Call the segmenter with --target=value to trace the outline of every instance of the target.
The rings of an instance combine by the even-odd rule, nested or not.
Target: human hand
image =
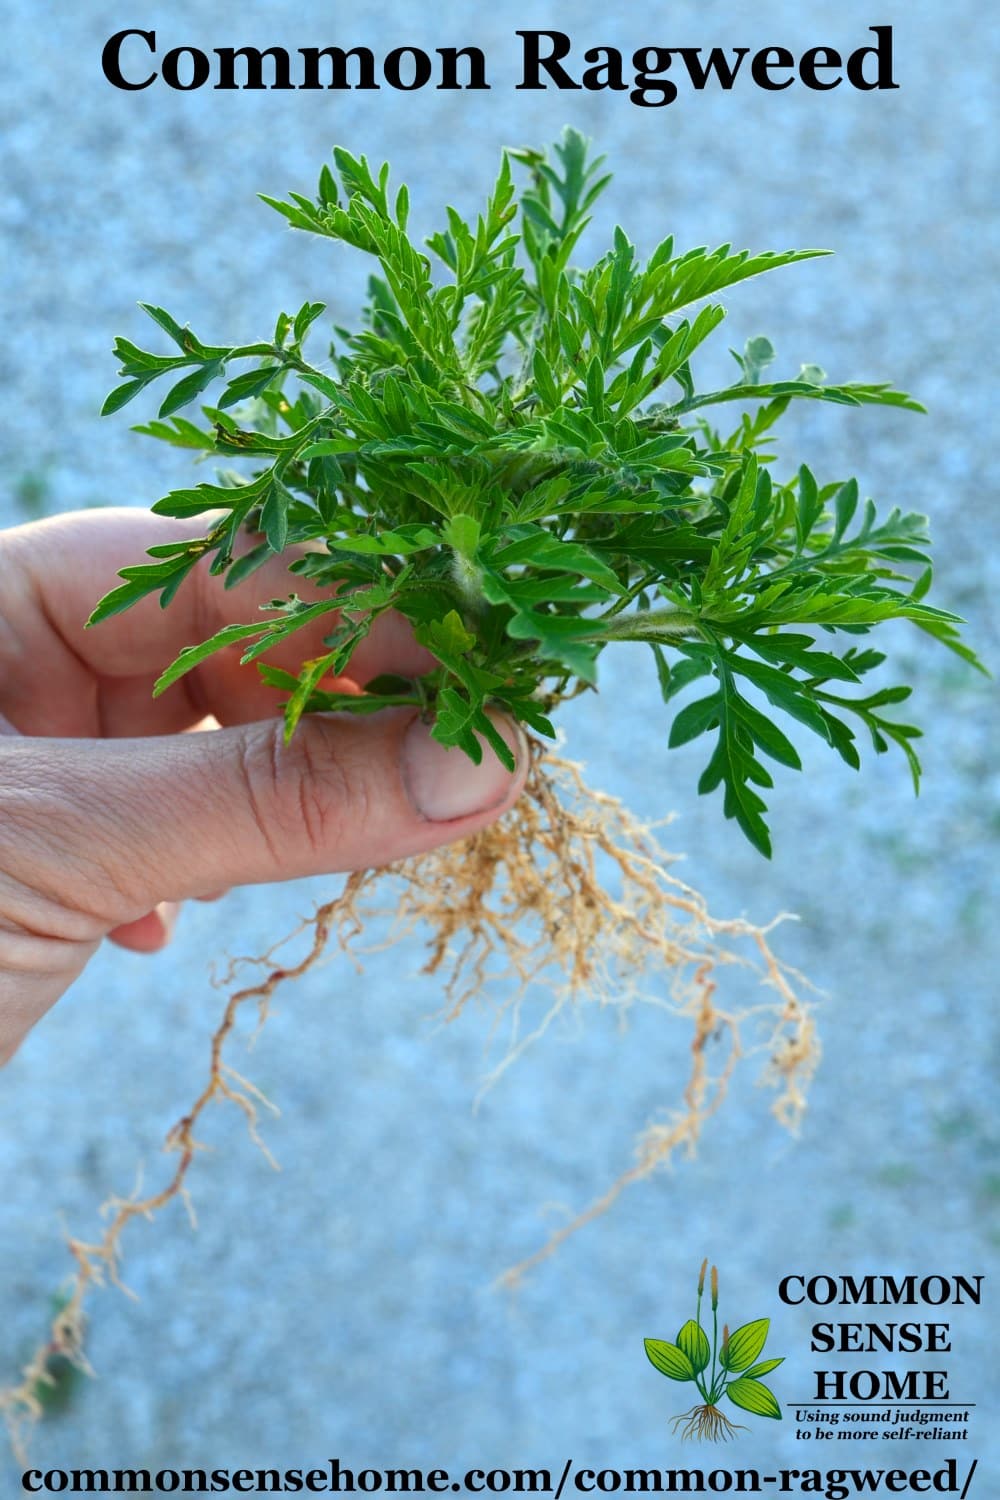
[[[88,631],[82,624],[117,572],[152,544],[186,536],[184,523],[134,510],[108,509],[53,518],[0,533],[0,1064],[10,1059],[30,1028],[74,980],[105,937],[134,950],[153,951],[168,942],[178,902],[189,897],[208,898],[229,886],[374,867],[470,835],[508,809],[523,785],[527,756],[521,731],[502,715],[495,721],[519,761],[509,774],[487,746],[478,768],[461,751],[438,746],[412,709],[393,709],[370,716],[306,716],[287,747],[273,694],[232,647],[210,657],[156,701],[150,696],[154,679],[182,647],[205,639],[225,624],[252,619],[261,602],[292,592],[311,597],[306,581],[287,573],[287,558],[276,558],[230,592],[202,566],[189,575],[167,612],[152,598]],[[360,684],[383,672],[416,676],[434,663],[402,617],[382,616],[352,658],[351,675]],[[289,668],[319,651],[333,619],[327,616],[267,659]]]

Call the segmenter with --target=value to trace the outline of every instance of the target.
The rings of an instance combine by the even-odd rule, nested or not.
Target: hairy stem
[[[702,623],[701,617],[690,611],[673,608],[665,608],[634,613],[611,621],[606,617],[601,623],[602,628],[586,638],[605,640],[639,640],[654,641],[697,633]]]

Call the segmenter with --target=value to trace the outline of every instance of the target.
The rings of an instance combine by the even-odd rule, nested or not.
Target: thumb
[[[428,726],[406,709],[393,709],[365,719],[335,714],[308,715],[286,746],[280,719],[196,734],[98,741],[40,740],[3,741],[4,750],[19,750],[28,762],[19,768],[31,781],[29,850],[44,842],[57,865],[63,900],[114,927],[138,919],[161,901],[206,895],[228,886],[375,867],[474,833],[509,808],[522,788],[528,760],[527,742],[515,723],[499,713],[490,715],[518,763],[510,774],[487,744],[477,767],[462,750],[443,747],[431,738]]]

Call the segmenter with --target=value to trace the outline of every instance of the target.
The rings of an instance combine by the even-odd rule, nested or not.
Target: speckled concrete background
[[[702,1255],[720,1262],[728,1295],[749,1317],[772,1313],[785,1402],[809,1393],[808,1311],[779,1305],[774,1284],[784,1272],[988,1274],[997,1272],[997,835],[996,705],[992,687],[910,632],[894,641],[925,725],[926,789],[914,803],[901,762],[870,763],[857,778],[820,747],[802,744],[808,774],[780,781],[773,864],[765,865],[693,790],[700,751],[666,753],[652,677],[619,693],[629,663],[608,658],[600,695],[566,714],[571,747],[599,784],[647,815],[676,808],[673,842],[720,913],[798,911],[780,946],[823,990],[824,1061],[800,1139],[783,1135],[748,1077],[706,1134],[698,1159],[634,1190],[508,1298],[490,1280],[541,1241],[554,1203],[580,1208],[630,1160],[630,1140],[682,1075],[683,1031],[650,1012],[621,1036],[606,1014],[544,1041],[472,1112],[490,1021],[485,1013],[436,1029],[434,990],[418,978],[419,948],[372,960],[362,978],[336,962],[284,995],[246,1068],[284,1110],[266,1134],[284,1169],[275,1175],[221,1112],[195,1183],[197,1235],[179,1210],[131,1234],[125,1271],[139,1302],[110,1291],[94,1300],[90,1353],[98,1375],[38,1437],[35,1458],[48,1465],[364,1464],[678,1464],[698,1461],[668,1436],[675,1396],[644,1363],[641,1337],[673,1335]],[[781,452],[831,478],[857,472],[865,492],[933,515],[940,600],[967,615],[972,639],[996,659],[995,275],[997,260],[996,38],[977,3],[673,3],[612,20],[595,4],[303,5],[281,15],[272,4],[74,5],[7,3],[3,117],[3,519],[109,502],[147,505],[189,473],[185,459],[95,416],[113,376],[112,335],[147,336],[137,300],[161,303],[209,337],[256,338],[281,308],[318,295],[349,320],[362,282],[356,258],[286,231],[254,194],[308,188],[334,140],[390,161],[413,186],[415,222],[432,229],[442,200],[473,206],[502,144],[551,140],[567,120],[599,138],[617,174],[599,221],[621,219],[644,250],[669,228],[680,244],[829,245],[838,253],[734,290],[728,339],[700,365],[705,380],[726,373],[725,343],[768,332],[789,369],[815,359],[837,378],[890,378],[927,402],[931,416],[811,407],[786,419]],[[205,982],[209,958],[269,943],[327,887],[237,891],[219,906],[188,910],[171,951],[150,961],[108,948],[2,1075],[0,1377],[11,1377],[41,1329],[48,1300],[68,1268],[61,1231],[93,1232],[100,1199],[164,1172],[156,1144],[190,1097],[219,1001]],[[870,23],[895,24],[897,93],[709,93],[643,112],[621,97],[515,93],[516,27],[564,25],[581,47],[600,44],[859,45]],[[494,63],[488,95],[119,94],[100,76],[100,47],[121,26],[156,28],[161,45],[480,44]],[[1000,1456],[990,1307],[954,1315],[953,1395],[980,1403],[974,1432],[982,1496]],[[816,1462],[788,1419],[740,1441],[739,1464]],[[892,1463],[942,1462],[949,1449],[893,1443]],[[823,1446],[827,1465],[860,1462],[856,1444]],[[873,1443],[863,1461],[889,1464]]]

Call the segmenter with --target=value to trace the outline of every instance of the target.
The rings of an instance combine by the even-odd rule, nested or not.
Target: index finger
[[[137,563],[150,546],[191,537],[191,523],[126,508],[110,508],[50,518],[6,532],[3,540],[17,568],[21,607],[34,607],[80,661],[99,678],[154,680],[184,647],[204,641],[228,624],[253,623],[261,604],[293,593],[310,602],[329,598],[331,593],[288,571],[289,555],[272,557],[236,588],[226,590],[223,577],[210,575],[207,562],[193,568],[166,610],[153,595],[90,629],[83,628],[98,600],[116,584],[118,569]],[[238,645],[217,651],[170,691],[177,693],[185,683],[196,713],[212,713],[221,723],[243,722],[274,713],[275,691],[262,683],[254,665],[239,666],[243,647]],[[411,677],[432,667],[434,658],[416,642],[404,617],[390,613],[378,619],[351,659],[350,676],[360,684],[385,671]],[[291,670],[324,651],[323,638],[336,626],[338,615],[334,611],[307,625],[267,655],[268,661]]]

